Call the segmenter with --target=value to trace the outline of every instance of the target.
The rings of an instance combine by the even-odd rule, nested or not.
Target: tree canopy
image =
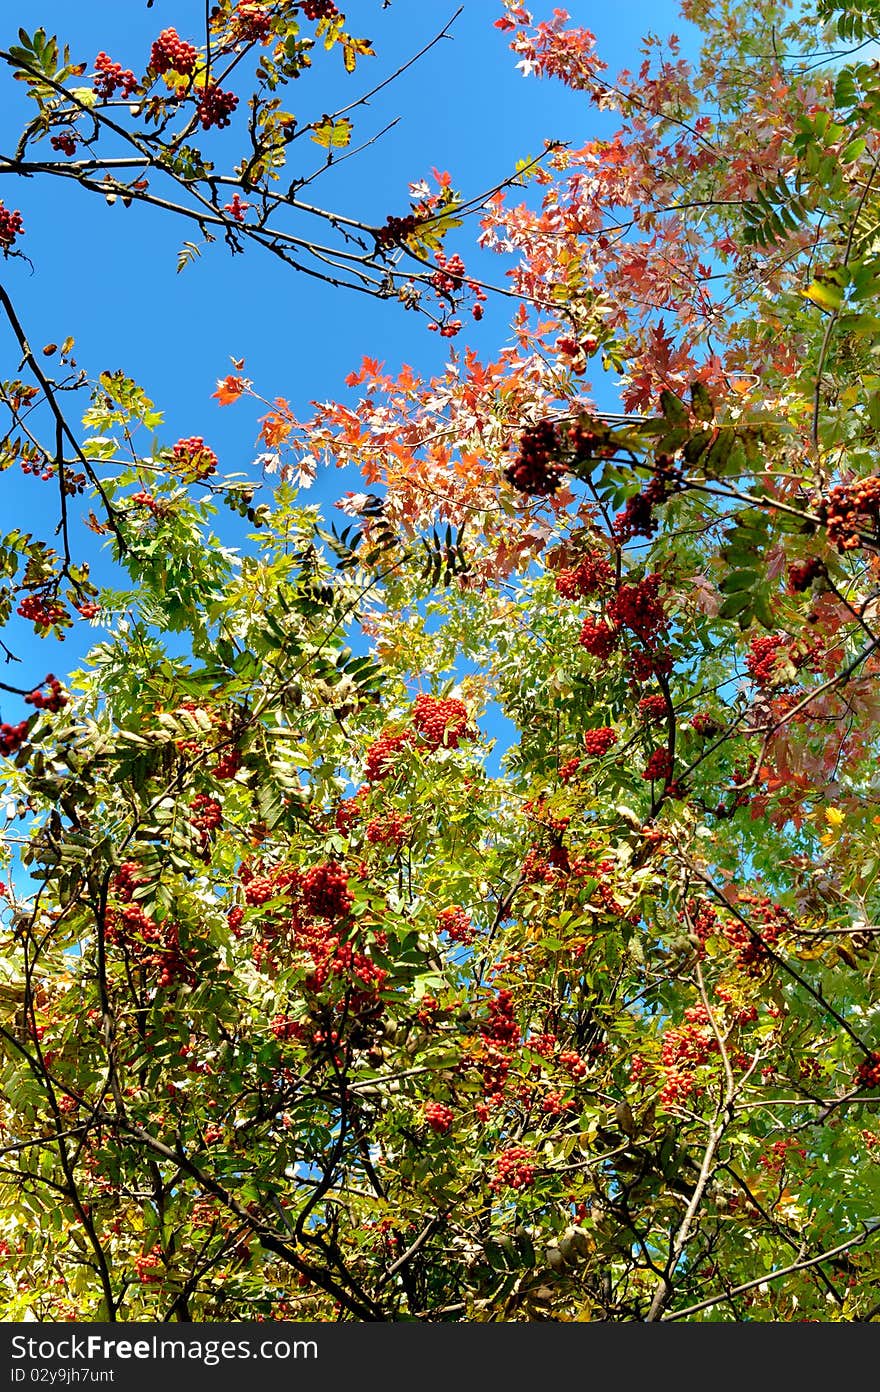
[[[70,343],[38,353],[6,288],[0,299],[21,362],[1,385],[0,468],[37,476],[58,509],[42,535],[20,516],[0,542],[0,619],[26,619],[48,643],[75,623],[95,626],[95,644],[78,670],[3,689],[4,897],[0,959],[0,1286],[5,1320],[872,1321],[880,1312],[878,932],[880,645],[880,316],[880,73],[878,1],[682,0],[688,43],[648,36],[630,71],[611,75],[579,17],[501,0],[494,22],[525,78],[563,83],[603,116],[610,133],[582,142],[534,135],[541,152],[472,198],[439,172],[377,226],[312,204],[295,169],[302,137],[334,158],[354,145],[360,100],[307,120],[286,110],[296,75],[314,61],[361,73],[373,50],[330,0],[219,1],[201,33],[158,32],[143,69],[37,28],[0,56],[34,103],[17,149],[1,160],[0,245],[8,258],[27,254],[26,180],[72,180],[101,200],[151,204],[180,223],[183,271],[211,240],[327,281],[327,296],[367,291],[450,341],[445,367],[433,375],[367,358],[308,417],[236,368],[219,380],[202,435],[165,440],[161,412],[136,380],[75,363]],[[226,477],[221,463],[223,412],[252,412],[264,475]],[[324,517],[303,490],[316,472],[356,465],[363,482]],[[510,335],[489,357],[467,344],[497,286],[510,299]],[[79,537],[111,546],[119,587],[95,585]],[[240,548],[220,539],[224,513],[246,528]]]

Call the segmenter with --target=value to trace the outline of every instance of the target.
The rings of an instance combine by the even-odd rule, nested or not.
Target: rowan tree
[[[53,557],[6,538],[11,597],[61,607],[65,592],[107,630],[82,669],[28,693],[33,715],[2,728],[9,873],[3,966],[2,1164],[5,1318],[561,1321],[872,1321],[880,1310],[875,1254],[880,1060],[876,1002],[878,565],[876,234],[880,70],[863,52],[880,33],[874,4],[820,0],[818,11],[685,0],[699,53],[649,37],[637,70],[610,78],[590,34],[559,9],[547,20],[508,0],[496,24],[526,76],[564,82],[620,123],[608,137],[558,144],[471,208],[443,182],[370,234],[350,277],[391,276],[387,298],[433,300],[449,363],[432,378],[365,358],[339,397],[304,420],[237,370],[219,380],[214,410],[248,411],[279,476],[271,495],[225,483],[210,432],[157,446],[155,405],[124,375],[96,380],[81,430],[56,408],[62,388],[26,353],[33,384],[6,384],[7,455],[55,475],[62,500],[82,496],[135,589],[97,595],[69,555]],[[242,235],[276,253],[275,217],[304,210],[267,181],[285,135],[269,92],[301,61],[305,20],[353,58],[360,52],[332,5],[220,5],[208,41],[158,35],[146,76],[100,61],[88,89],[54,40],[32,37],[7,59],[33,87],[40,113],[10,171],[104,186],[105,161],[77,160],[82,132],[127,143],[133,178],[112,195],[145,198],[160,167],[181,186],[175,213],[237,237],[226,194],[258,204]],[[212,63],[258,50],[260,66],[245,164],[219,177],[179,143],[245,104]],[[475,242],[499,255],[516,301],[510,341],[488,362],[467,346],[458,308],[483,306]],[[315,464],[359,465],[366,491],[342,495],[336,524],[302,498]],[[255,528],[240,556],[211,534],[217,505],[238,510]],[[57,454],[27,441],[34,393],[56,415]],[[66,163],[34,161],[29,142],[69,136]],[[26,238],[6,201],[9,250]],[[29,605],[47,633],[68,619]],[[310,128],[338,140],[340,114]],[[66,488],[72,447],[85,478]],[[107,108],[121,93],[126,125]]]

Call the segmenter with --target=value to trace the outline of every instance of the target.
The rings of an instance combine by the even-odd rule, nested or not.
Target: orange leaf
[[[217,391],[211,395],[217,399],[221,407],[230,404],[237,400],[246,389],[248,385],[246,379],[230,375],[217,382]]]
[[[292,428],[291,422],[283,418],[280,414],[273,413],[268,415],[263,419],[260,437],[266,444],[269,449],[274,449],[288,438]]]

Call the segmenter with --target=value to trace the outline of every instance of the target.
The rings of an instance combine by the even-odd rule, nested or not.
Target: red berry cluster
[[[255,873],[250,867],[242,866],[239,875],[240,880],[245,888],[245,899],[247,904],[259,906],[272,899],[284,896],[299,884],[300,876],[297,870],[284,866],[276,866],[262,874]]]
[[[841,551],[859,549],[862,544],[861,532],[873,528],[876,532],[880,524],[880,475],[859,479],[849,484],[839,484],[832,487],[826,497],[822,498],[817,509],[818,515],[827,527],[828,539]]]
[[[668,456],[658,454],[653,477],[642,491],[627,500],[623,510],[616,515],[613,530],[614,540],[621,546],[636,536],[652,537],[658,525],[653,509],[665,502],[673,491],[681,486],[681,477]]]
[[[209,859],[212,833],[222,824],[222,809],[219,801],[204,794],[199,794],[194,798],[190,808],[191,813],[190,824],[198,835],[201,854],[205,860]]]
[[[628,654],[628,669],[634,680],[641,682],[656,677],[668,677],[671,673],[673,666],[673,658],[668,649],[654,648],[650,651],[637,650]]]
[[[413,725],[432,751],[442,747],[453,749],[458,748],[459,740],[466,737],[468,720],[467,709],[461,701],[454,698],[442,699],[422,694],[417,697],[413,707],[412,720]]]
[[[115,94],[117,89],[121,89],[123,98],[127,98],[139,85],[132,70],[123,69],[121,65],[111,60],[103,50],[97,56],[95,62],[96,75],[93,84],[93,91],[102,99],[111,99]]]
[[[581,761],[579,757],[575,756],[567,761],[559,768],[558,775],[559,781],[563,784],[567,784],[574,776],[578,771],[581,766]]]
[[[457,254],[447,258],[442,251],[438,251],[435,257],[438,269],[431,277],[431,284],[440,293],[451,296],[462,287],[465,271],[464,263]]]
[[[556,1091],[549,1091],[544,1096],[541,1102],[541,1110],[546,1114],[550,1116],[560,1116],[574,1105],[566,1099],[563,1093]]]
[[[528,1041],[528,1048],[539,1054],[543,1058],[549,1058],[554,1054],[557,1043],[557,1035],[547,1032],[531,1036]]]
[[[555,580],[555,587],[558,593],[568,600],[592,595],[604,589],[610,584],[613,577],[613,570],[609,561],[600,552],[588,552],[580,559],[575,567],[559,570]]]
[[[124,902],[131,901],[135,888],[149,883],[149,877],[138,863],[134,861],[126,861],[121,864],[112,882],[113,892],[118,899]]]
[[[35,689],[24,697],[25,703],[33,705],[37,710],[45,710],[51,713],[58,713],[68,702],[68,698],[64,692],[60,681],[53,674],[48,674],[45,679],[44,685],[48,686],[48,693],[44,693],[41,688]]]
[[[175,464],[183,473],[186,478],[194,481],[203,479],[214,473],[218,466],[218,459],[215,453],[205,445],[202,437],[192,437],[179,440],[172,448],[172,453]]]
[[[868,1058],[862,1061],[856,1071],[855,1080],[859,1086],[871,1089],[880,1087],[880,1053],[872,1052]]]
[[[162,31],[152,45],[149,63],[149,69],[160,77],[170,71],[191,77],[195,70],[198,58],[198,51],[193,45],[181,39],[172,26]]]
[[[560,487],[566,468],[559,460],[561,440],[558,425],[549,420],[542,420],[535,425],[527,427],[521,435],[517,458],[504,472],[505,478],[519,491],[536,496],[552,495]]]
[[[430,330],[437,331],[441,337],[451,338],[457,335],[462,329],[462,320],[455,318],[449,318],[440,323],[431,322],[428,326]]]
[[[77,136],[71,131],[65,131],[54,135],[50,139],[50,145],[57,151],[71,156],[76,152],[77,146]]]
[[[684,1013],[685,1023],[679,1027],[665,1030],[661,1050],[661,1065],[666,1071],[666,1082],[659,1096],[662,1105],[668,1105],[687,1098],[693,1091],[696,1084],[693,1072],[718,1050],[718,1044],[707,1010],[701,1004],[688,1008]]]
[[[573,1078],[578,1079],[586,1075],[588,1068],[587,1062],[574,1050],[560,1051],[559,1058],[559,1063]]]
[[[135,1269],[138,1281],[144,1284],[155,1283],[161,1279],[158,1270],[160,1263],[160,1250],[157,1246],[148,1253],[140,1255],[135,1258]]]
[[[763,635],[753,639],[746,659],[746,666],[753,680],[761,688],[786,684],[784,680],[780,681],[779,665],[781,657],[789,654],[784,640],[781,636]]]
[[[348,875],[342,866],[332,860],[312,868],[303,876],[301,886],[303,902],[307,910],[316,916],[324,919],[335,920],[345,916],[355,900],[348,889]]]
[[[0,248],[6,250],[12,246],[18,236],[23,234],[24,229],[21,215],[18,210],[8,210],[0,200]]]
[[[145,507],[157,518],[165,518],[171,510],[171,503],[165,499],[158,499],[143,489],[130,496],[130,502],[140,507]]]
[[[210,83],[204,88],[197,105],[197,116],[205,132],[213,127],[222,128],[229,126],[231,116],[238,104],[238,96],[230,92],[225,92],[215,83]]]
[[[180,982],[192,985],[197,978],[180,947],[178,925],[167,920],[161,924],[156,923],[139,904],[127,901],[122,909],[108,909],[106,920],[106,939],[109,944],[122,944],[133,954],[144,969],[156,971],[157,988],[165,988]],[[125,898],[129,893],[130,878],[122,881],[123,893],[118,897]],[[117,880],[121,879],[125,867],[121,867]]]
[[[598,622],[593,618],[589,616],[584,620],[578,641],[591,656],[601,659],[606,659],[615,651],[619,642],[619,634],[617,630],[611,627],[603,620]]]
[[[304,1024],[287,1015],[277,1014],[271,1019],[270,1028],[273,1036],[280,1041],[302,1040],[305,1034],[305,1028]]]
[[[437,916],[437,931],[446,933],[450,941],[467,945],[473,943],[477,935],[473,924],[470,918],[462,907],[447,907],[439,912]]]
[[[305,18],[313,22],[324,19],[331,18],[340,13],[333,0],[301,0],[300,7]]]
[[[400,245],[409,237],[414,234],[419,224],[415,214],[409,214],[402,217],[391,215],[387,216],[385,225],[375,230],[375,239],[378,246],[383,248]]]
[[[719,733],[722,727],[714,716],[706,712],[701,712],[694,715],[690,722],[691,728],[700,735],[706,737],[710,737]]]
[[[242,765],[242,756],[240,751],[233,747],[222,754],[218,761],[213,767],[211,771],[217,780],[227,780],[235,778]]]
[[[641,776],[645,781],[668,780],[672,774],[672,760],[668,750],[664,748],[658,748],[653,751]]]
[[[225,212],[228,212],[233,219],[238,222],[244,222],[251,206],[249,203],[242,201],[238,193],[236,193],[230,202],[223,205]]]
[[[424,1120],[430,1128],[439,1134],[447,1134],[454,1118],[454,1110],[445,1104],[432,1102],[426,1104],[424,1110]]]
[[[230,18],[237,42],[264,43],[269,37],[272,31],[272,18],[261,5],[242,0]]]
[[[688,915],[693,933],[699,940],[701,945],[719,932],[719,916],[714,906],[704,899],[689,902]],[[685,916],[681,913],[680,920],[686,922]]]
[[[424,1026],[428,1026],[434,1023],[437,1014],[441,1009],[439,1002],[433,996],[426,995],[421,998],[416,1016],[417,1021]]]
[[[648,642],[667,626],[668,618],[658,595],[662,577],[654,572],[635,584],[622,585],[609,609],[609,617],[617,624],[629,629],[644,642]]]
[[[618,739],[616,731],[610,727],[602,727],[586,731],[583,736],[583,744],[588,754],[594,758],[600,758],[605,756]]]
[[[570,336],[562,336],[556,339],[555,348],[560,354],[571,360],[568,365],[576,374],[582,374],[586,369],[586,359],[597,351],[598,345],[598,339],[593,335],[587,335],[580,340]]]
[[[779,1140],[772,1143],[768,1152],[759,1157],[758,1164],[770,1173],[778,1175],[782,1173],[792,1152],[802,1159],[806,1159],[807,1153],[805,1149],[798,1146],[794,1140]]]
[[[520,1032],[514,1016],[513,995],[508,989],[501,989],[488,1005],[489,1019],[480,1029],[484,1039],[510,1047],[519,1042]]]
[[[802,562],[794,563],[789,567],[787,578],[789,593],[802,593],[809,589],[815,579],[827,573],[824,562],[816,557],[811,557]]]
[[[667,705],[665,697],[659,694],[653,694],[639,700],[638,705],[639,712],[645,721],[652,722],[665,718],[667,711]]]
[[[4,722],[0,723],[0,755],[7,756],[17,753],[27,736],[27,720],[14,725]]]
[[[25,596],[18,605],[16,611],[20,616],[33,622],[35,627],[48,629],[64,620],[66,616],[66,611],[63,604],[59,601],[50,599],[42,595],[35,594]]]
[[[393,812],[384,816],[374,818],[367,824],[366,831],[367,841],[372,844],[382,844],[398,846],[402,845],[407,836],[409,824],[411,820],[409,815]]]
[[[359,798],[355,796],[342,801],[336,809],[334,820],[335,829],[347,837],[355,824],[362,817],[362,810]]]
[[[497,1191],[507,1187],[517,1190],[527,1188],[533,1184],[537,1167],[535,1154],[526,1147],[516,1145],[509,1146],[499,1155],[496,1166],[496,1173],[490,1187]]]
[[[367,751],[365,763],[365,779],[368,784],[381,781],[392,772],[398,755],[409,742],[409,732],[393,733],[386,729]]]
[[[739,897],[738,904],[751,909],[756,926],[750,927],[740,919],[731,919],[725,926],[725,936],[737,953],[737,966],[750,975],[757,975],[769,957],[768,948],[773,948],[783,934],[794,930],[795,924],[788,912],[766,897],[743,892]]]

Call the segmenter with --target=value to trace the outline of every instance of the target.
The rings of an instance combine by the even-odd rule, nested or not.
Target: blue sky
[[[311,400],[345,396],[343,380],[365,354],[384,360],[391,372],[405,361],[427,375],[443,366],[449,345],[401,307],[321,285],[253,251],[234,258],[217,244],[180,275],[176,272],[177,249],[191,233],[161,211],[114,206],[58,181],[6,177],[0,198],[23,213],[29,262],[10,259],[0,271],[35,346],[74,335],[78,363],[90,373],[120,368],[139,382],[167,414],[163,442],[199,433],[218,451],[222,469],[248,473],[254,456],[254,416],[248,409],[221,409],[209,397],[234,356],[246,360],[248,374],[265,396],[284,395],[302,412]],[[492,27],[501,9],[493,0],[465,0],[451,34],[357,114],[356,141],[368,137],[397,115],[401,122],[374,146],[318,179],[308,194],[339,212],[382,222],[387,213],[407,210],[407,184],[437,168],[451,171],[454,185],[472,197],[510,174],[516,160],[540,152],[545,137],[580,142],[611,130],[589,102],[556,83],[521,77],[506,35]],[[140,74],[146,65],[151,40],[170,24],[185,38],[198,38],[203,0],[126,0],[125,5],[107,0],[29,0],[28,6],[9,6],[0,20],[0,46],[13,44],[22,12],[31,31],[41,26],[70,43],[73,58],[92,64],[99,48]],[[353,78],[344,74],[339,54],[318,54],[314,69],[294,84],[284,102],[304,122],[347,102],[404,63],[454,15],[456,4],[352,0],[347,9],[350,30],[373,39],[377,57],[363,60]],[[600,8],[571,0],[571,22],[592,28],[611,70],[638,64],[637,44],[644,31],[687,33],[670,0],[634,0]],[[100,634],[83,623],[63,645],[36,642],[16,627],[14,645],[31,677],[71,668]],[[21,86],[0,73],[0,153],[11,154],[29,106]],[[493,300],[480,326],[468,324],[460,339],[491,355],[506,341],[511,301]],[[51,495],[7,472],[2,478],[10,505],[36,529]],[[233,128],[216,138],[214,160],[234,162],[240,152]],[[334,471],[303,499],[332,501],[342,490],[342,479]],[[3,335],[4,376],[14,376],[17,364],[10,337]],[[454,244],[468,262],[473,221]],[[317,147],[303,140],[306,170],[321,160]],[[551,5],[535,0],[536,16],[550,15]],[[496,258],[490,269],[495,280],[503,269]]]

